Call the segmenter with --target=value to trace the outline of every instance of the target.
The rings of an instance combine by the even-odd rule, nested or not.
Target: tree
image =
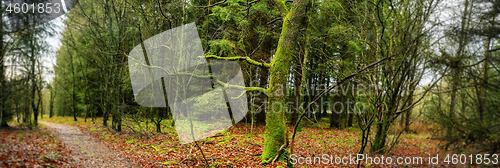
[[[1,31],[0,47],[2,48],[0,59],[0,84],[2,89],[0,99],[0,112],[2,116],[7,108],[7,103],[15,103],[17,107],[19,102],[15,101],[15,97],[20,95],[21,90],[29,93],[24,93],[31,96],[25,100],[24,108],[24,121],[28,121],[28,126],[31,127],[33,123],[31,123],[31,112],[34,117],[34,124],[38,124],[37,123],[41,102],[41,91],[43,87],[43,82],[41,76],[43,69],[41,65],[41,59],[42,55],[47,49],[47,44],[42,41],[43,38],[51,35],[51,24],[47,24],[35,26],[36,23],[47,14],[38,12],[28,13],[19,13],[13,12],[5,13],[7,10],[1,12],[3,17],[0,27]],[[5,64],[7,56],[11,56],[11,71],[18,72],[17,66],[21,66],[20,73],[24,73],[25,77],[17,81],[28,85],[24,88],[17,90],[13,86],[15,79],[13,74],[9,83],[5,73],[7,68]],[[10,34],[9,41],[5,43],[4,38],[6,34]],[[3,20],[8,17],[9,28]],[[45,1],[32,1],[36,3]],[[13,97],[12,102],[8,99]],[[2,5],[2,9],[7,6]],[[3,3],[8,3],[8,1],[4,1]],[[19,111],[16,106],[16,111]],[[7,124],[3,123],[4,127]],[[14,95],[14,91],[17,91]],[[2,120],[4,123],[6,120]]]
[[[441,73],[448,81],[440,85],[431,101],[432,103],[428,108],[429,111],[437,111],[433,113],[427,112],[428,117],[446,130],[445,134],[440,136],[445,142],[445,148],[451,147],[454,149],[461,150],[465,147],[472,146],[481,151],[494,152],[498,151],[500,142],[496,133],[499,129],[498,124],[498,116],[495,109],[498,108],[498,103],[492,101],[497,98],[498,88],[498,81],[494,76],[498,74],[498,70],[492,70],[498,65],[498,61],[493,57],[499,53],[493,47],[495,39],[498,39],[498,26],[494,23],[499,14],[498,5],[497,1],[485,1],[465,0],[460,4],[464,4],[456,15],[459,19],[451,21],[448,28],[448,32],[445,37],[449,45],[441,47],[441,55],[433,61],[441,69],[451,69],[450,73]],[[447,107],[441,101],[449,103]]]

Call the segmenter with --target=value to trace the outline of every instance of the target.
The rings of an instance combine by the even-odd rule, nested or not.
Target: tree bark
[[[56,94],[56,91],[55,86],[53,86],[50,91],[50,97],[49,112],[49,118],[52,118],[53,116],[54,99]]]
[[[330,128],[340,128],[340,124],[339,120],[340,118],[340,114],[338,112],[342,111],[336,107],[336,102],[342,102],[342,96],[340,95],[337,96],[336,95],[332,104],[332,112],[330,116]]]
[[[357,86],[359,85],[355,84],[354,85],[352,92],[352,96],[351,97],[353,101],[351,103],[348,107],[350,108],[348,112],[349,118],[348,117],[347,127],[351,127],[353,126],[353,122],[354,112],[356,112],[356,100]]]
[[[271,111],[266,114],[266,123],[265,138],[262,156],[262,163],[270,163],[277,155],[280,148],[285,142],[286,134],[285,136],[286,125],[284,107],[286,103],[285,96],[282,92],[283,91],[287,81],[290,67],[290,63],[294,54],[293,50],[294,42],[297,36],[301,24],[304,18],[305,6],[306,0],[294,0],[292,8],[288,9],[285,4],[287,2],[280,0],[275,0],[282,15],[283,19],[283,24],[274,59],[271,63],[269,86],[267,93],[269,93],[267,109]],[[277,110],[277,106],[282,106]]]
[[[479,108],[479,115],[480,123],[483,123],[484,113],[485,90],[485,86],[487,85],[488,81],[488,77],[489,61],[490,53],[492,52],[489,52],[492,38],[491,35],[489,35],[485,46],[485,58],[483,68],[483,79],[481,83],[480,90],[478,98]],[[493,20],[496,18],[495,16]]]
[[[265,101],[267,101],[267,96],[263,93],[257,93],[256,96],[258,97],[256,100],[255,104],[258,108],[257,112],[256,110],[255,119],[256,121],[261,123],[265,123],[266,119],[266,112]],[[269,73],[267,72],[270,70],[261,67],[257,67],[260,69],[259,78],[259,87],[260,87],[264,88],[268,83],[268,77]]]

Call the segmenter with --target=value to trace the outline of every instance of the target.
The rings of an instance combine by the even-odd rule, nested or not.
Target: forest
[[[499,0],[160,0],[2,0],[1,4],[0,45],[0,167],[464,167],[499,167],[500,143],[500,8]]]

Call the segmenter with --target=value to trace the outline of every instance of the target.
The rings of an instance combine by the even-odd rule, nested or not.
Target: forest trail
[[[134,163],[130,161],[126,158],[118,153],[107,147],[98,140],[97,140],[90,135],[82,132],[77,127],[65,125],[61,125],[43,121],[38,122],[53,130],[56,137],[64,143],[66,148],[68,148],[72,151],[71,156],[73,158],[75,163],[70,164],[79,167],[136,167]]]

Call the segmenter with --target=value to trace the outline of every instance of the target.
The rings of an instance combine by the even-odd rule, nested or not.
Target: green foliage
[[[349,49],[353,51],[354,52],[360,52],[361,50],[361,48],[355,43],[357,42],[352,41],[348,41],[348,43]]]
[[[219,21],[226,22],[232,19],[231,9],[230,11],[229,8],[222,7],[218,6],[216,6],[212,8],[212,12],[211,16],[215,16],[214,17],[219,19]]]
[[[235,46],[232,41],[221,39],[219,40],[213,40],[209,42],[210,48],[211,48],[208,54],[226,56],[234,56],[234,50]]]

